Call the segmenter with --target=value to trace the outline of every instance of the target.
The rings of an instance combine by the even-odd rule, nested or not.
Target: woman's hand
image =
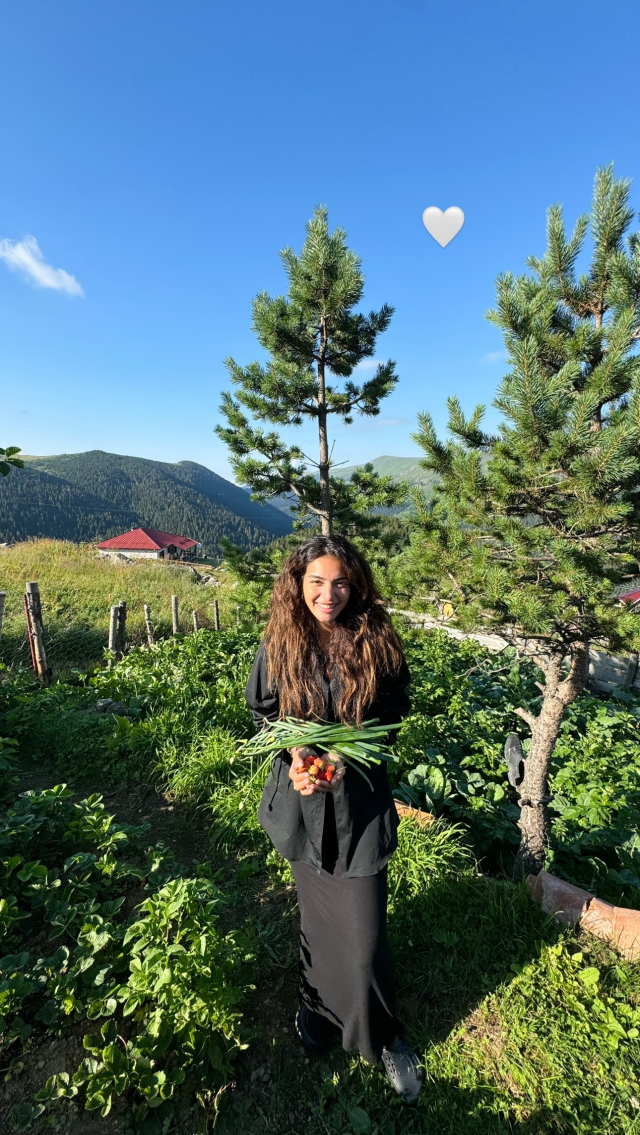
[[[307,753],[316,751],[306,746],[302,746],[291,749],[292,762],[289,771],[289,776],[292,781],[296,791],[300,791],[302,795],[310,795],[316,790],[316,786],[311,784],[308,772],[303,763],[303,758]]]
[[[292,762],[289,771],[289,776],[293,783],[295,789],[305,795],[309,795],[316,791],[333,791],[342,780],[346,772],[346,767],[337,753],[329,753],[325,755],[338,762],[338,766],[330,782],[317,780],[313,784],[303,763],[303,758],[309,754],[315,754],[315,750],[308,747],[299,747],[291,750]]]
[[[333,752],[325,753],[326,758],[331,759],[337,762],[337,766],[330,782],[326,781],[316,781],[316,788],[321,791],[332,791],[340,784],[344,777],[346,772],[346,766],[338,754]]]

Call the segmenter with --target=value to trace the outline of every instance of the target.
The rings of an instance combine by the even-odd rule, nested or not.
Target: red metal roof
[[[161,531],[151,528],[137,528],[113,538],[104,541],[96,546],[101,549],[112,549],[136,551],[157,551],[173,545],[183,550],[187,550],[196,546],[198,542],[193,539]]]
[[[640,600],[640,590],[622,595],[619,597],[621,601],[631,602],[632,603],[636,602]]]

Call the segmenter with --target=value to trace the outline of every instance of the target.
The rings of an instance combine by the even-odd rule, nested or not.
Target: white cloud
[[[13,241],[9,239],[0,240],[0,260],[4,261],[10,269],[17,272],[36,287],[47,288],[66,292],[71,295],[84,296],[84,290],[74,276],[59,268],[54,268],[46,262],[35,237],[28,235],[21,241]]]
[[[503,361],[505,361],[508,357],[508,353],[506,349],[499,350],[490,352],[483,356],[483,362],[493,363]]]

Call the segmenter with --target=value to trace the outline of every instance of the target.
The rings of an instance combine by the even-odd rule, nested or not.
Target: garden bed
[[[504,875],[512,843],[486,836],[497,817],[499,833],[514,826],[507,787],[502,798],[489,785],[507,785],[500,744],[513,723],[512,707],[535,695],[534,674],[517,665],[494,667],[481,649],[447,643],[441,635],[408,637],[415,711],[400,732],[396,787],[421,763],[440,772],[451,788],[437,797],[438,777],[428,780],[430,821],[423,825],[402,816],[399,849],[391,861],[389,930],[396,959],[401,1013],[427,1067],[427,1085],[417,1110],[402,1109],[381,1073],[338,1049],[310,1069],[294,1034],[298,954],[296,910],[289,868],[270,847],[254,816],[260,785],[248,786],[247,771],[238,758],[235,738],[252,730],[241,692],[258,640],[252,632],[202,633],[133,654],[90,681],[36,690],[28,677],[5,675],[2,732],[18,735],[21,769],[39,791],[65,779],[73,787],[75,804],[91,791],[103,792],[115,825],[151,825],[141,837],[180,867],[179,877],[199,879],[200,865],[226,898],[219,912],[220,933],[247,933],[255,960],[255,992],[247,988],[239,1009],[252,1037],[216,1090],[199,1098],[189,1082],[174,1087],[174,1130],[197,1129],[199,1108],[219,1132],[343,1135],[350,1132],[420,1135],[431,1128],[447,1135],[512,1135],[513,1131],[630,1133],[640,1095],[638,1038],[640,970],[583,930],[559,927]],[[627,760],[636,720],[629,703],[587,700],[565,731],[555,777],[565,776],[567,808],[576,808],[572,831],[602,841],[607,824],[592,824],[573,786],[604,769],[613,783],[616,757],[627,764],[625,799],[608,793],[606,821],[634,820],[633,759]],[[11,1103],[32,1103],[53,1069],[48,1047],[54,1039],[71,1072],[79,1034],[96,1033],[108,1017],[85,1025],[71,1015],[47,1026],[41,1021],[31,1036],[5,1049],[5,1063],[25,1064],[9,1082]],[[95,1129],[114,1132],[133,1122],[139,1099],[129,1087]],[[86,1135],[83,1089],[56,1112],[72,1135]],[[89,713],[99,696],[125,704],[127,716]],[[569,829],[565,807],[554,853],[554,872]],[[135,920],[137,900],[126,896],[121,918]],[[586,862],[582,843],[572,853]],[[622,882],[630,896],[635,884]]]

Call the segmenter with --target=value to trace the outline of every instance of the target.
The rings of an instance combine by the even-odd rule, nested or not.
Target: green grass
[[[176,748],[165,752],[162,766],[168,791],[182,801],[200,803],[209,799],[221,785],[226,785],[233,777],[234,767],[237,763],[237,739],[229,730],[215,726],[208,731],[196,737],[185,753]]]
[[[638,1129],[640,1052],[634,1032],[640,1019],[640,967],[622,962],[602,942],[561,929],[532,905],[524,889],[507,881],[479,876],[462,833],[441,820],[424,829],[408,818],[400,825],[400,846],[390,865],[390,936],[396,960],[400,1013],[426,1067],[426,1084],[416,1109],[406,1109],[392,1093],[379,1066],[372,1067],[336,1048],[325,1060],[291,1060],[290,1045],[280,1029],[268,1025],[255,1065],[265,1078],[247,1085],[238,1074],[236,1088],[229,1091],[216,1130],[223,1133],[337,1135],[360,1132],[371,1135],[537,1135],[629,1135]],[[275,875],[273,887],[261,892],[251,919],[262,978],[256,997],[266,998],[296,971],[295,906],[268,908],[268,895],[283,890]]]
[[[97,556],[94,546],[56,540],[25,541],[0,552],[0,584],[7,593],[0,654],[0,660],[7,664],[29,665],[29,654],[26,636],[23,600],[26,581],[38,581],[40,590],[48,660],[56,671],[91,668],[99,662],[107,645],[111,606],[123,599],[127,601],[127,640],[134,645],[146,642],[143,605],[149,603],[155,633],[159,638],[171,633],[171,595],[178,595],[181,629],[188,634],[192,629],[192,610],[197,610],[201,627],[213,627],[213,600],[218,597],[223,627],[233,626],[236,620],[236,606],[232,598],[230,582],[222,569],[196,568],[220,578],[221,586],[217,588],[198,585],[192,572],[183,565],[153,561],[126,564]]]

